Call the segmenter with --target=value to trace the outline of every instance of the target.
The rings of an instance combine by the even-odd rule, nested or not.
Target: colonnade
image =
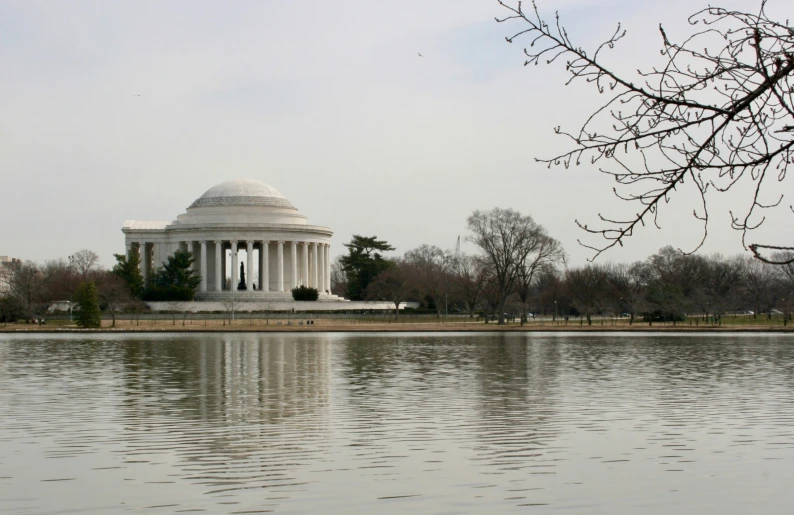
[[[196,259],[193,267],[202,279],[198,288],[199,293],[228,291],[237,288],[239,280],[238,252],[246,250],[245,283],[247,291],[284,292],[301,285],[316,288],[320,293],[331,292],[330,269],[330,244],[312,241],[228,240],[210,240],[163,242],[143,242],[128,244],[127,253],[139,252],[141,270],[144,280],[177,249],[191,251]],[[227,259],[231,257],[231,270],[227,270]],[[227,285],[227,276],[232,280]],[[258,271],[255,279],[255,267]]]

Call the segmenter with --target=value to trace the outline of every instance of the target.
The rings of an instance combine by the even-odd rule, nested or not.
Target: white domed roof
[[[203,207],[234,206],[264,206],[288,208],[295,208],[278,190],[260,181],[245,179],[238,179],[221,183],[212,187],[191,204],[190,208]]]

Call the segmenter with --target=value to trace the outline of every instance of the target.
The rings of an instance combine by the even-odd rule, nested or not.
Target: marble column
[[[265,292],[269,291],[269,241],[261,241],[260,266],[260,277],[261,291]]]
[[[330,279],[331,271],[330,244],[325,244],[325,254],[326,258],[325,262],[326,276],[325,274],[326,282],[325,288],[330,295],[331,289],[331,277]]]
[[[308,268],[307,266],[308,273],[307,286],[314,287],[313,280],[312,281],[313,275],[313,269],[312,265],[313,261],[313,244],[308,242],[306,243],[308,250]]]
[[[228,263],[226,258],[226,254],[225,249],[226,251],[225,243],[222,242],[221,248],[222,254],[222,261],[221,259],[222,267],[222,285],[221,290],[227,290],[227,285]]]
[[[231,275],[231,289],[236,289],[239,280],[238,273],[237,253],[238,247],[238,242],[235,240],[231,240],[231,268],[232,266]]]
[[[294,240],[291,243],[291,273],[290,290],[298,286],[298,272],[297,249],[297,244]]]
[[[318,243],[311,243],[311,254],[312,258],[311,271],[311,275],[310,280],[311,286],[321,292],[321,288],[318,281]]]
[[[325,292],[325,265],[324,267],[325,256],[324,245],[319,243],[317,247],[318,257],[318,290],[321,294]]]
[[[246,272],[246,287],[247,291],[253,291],[253,247],[254,243],[252,240],[248,240],[246,243],[247,260],[245,274]]]
[[[222,291],[223,284],[222,271],[222,241],[215,240],[215,281],[214,288],[216,292]]]
[[[302,268],[301,273],[302,285],[309,287],[309,281],[308,266],[309,262],[308,251],[308,242],[301,242],[302,250]]]
[[[277,272],[276,291],[284,291],[284,253],[283,251],[284,241],[277,241]]]
[[[203,240],[200,243],[200,277],[201,275],[200,292],[204,294],[207,290],[207,242]]]

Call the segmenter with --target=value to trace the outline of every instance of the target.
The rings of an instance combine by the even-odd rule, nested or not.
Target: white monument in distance
[[[196,259],[194,267],[202,279],[195,296],[198,301],[220,301],[233,295],[240,300],[284,302],[292,302],[291,289],[302,284],[319,290],[319,301],[347,301],[330,293],[330,240],[333,233],[328,227],[308,225],[306,218],[275,188],[256,180],[238,179],[213,186],[197,199],[173,222],[132,220],[125,221],[123,228],[127,253],[139,253],[144,280],[177,250],[191,251]]]

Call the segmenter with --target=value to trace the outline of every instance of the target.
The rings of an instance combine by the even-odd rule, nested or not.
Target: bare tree
[[[527,320],[528,303],[531,290],[536,274],[544,267],[551,266],[563,261],[565,257],[562,247],[558,241],[548,235],[542,226],[536,225],[534,229],[524,243],[526,247],[523,259],[520,264],[516,284],[516,292],[521,304],[521,325],[525,324]]]
[[[47,278],[48,289],[48,298],[53,301],[72,299],[75,291],[81,280],[73,268],[63,259],[46,261],[44,265],[40,267],[43,273]]]
[[[183,313],[183,326],[184,324],[184,314],[185,306],[183,302],[178,300],[170,300],[165,303],[168,310],[172,315],[172,325],[176,325],[176,317],[178,313]]]
[[[723,315],[728,310],[734,295],[741,290],[742,262],[737,258],[727,259],[720,255],[715,255],[706,260],[706,270],[703,283],[703,292],[708,299],[711,310],[715,317]]]
[[[636,262],[630,265],[622,263],[607,266],[607,276],[609,284],[617,298],[620,310],[627,309],[630,316],[630,325],[632,325],[636,316],[644,302],[646,286],[649,276],[648,266],[641,262]]]
[[[707,267],[704,257],[698,256],[686,255],[670,246],[665,246],[656,253],[648,258],[647,262],[652,280],[660,284],[673,285],[679,288],[684,297],[693,298],[701,286],[707,271]]]
[[[79,277],[81,282],[87,280],[90,273],[98,269],[99,265],[99,255],[95,252],[87,249],[83,249],[70,256],[69,257],[69,263]]]
[[[568,304],[566,297],[566,289],[559,272],[557,268],[553,266],[546,266],[541,269],[537,275],[536,286],[539,302],[544,313],[552,313],[552,321],[556,321],[557,317],[566,313]]]
[[[377,275],[367,288],[366,293],[367,298],[387,301],[393,303],[395,307],[395,320],[399,320],[399,305],[417,294],[417,277],[415,267],[402,259],[392,260],[393,265],[384,271]]]
[[[424,244],[417,248],[406,252],[404,258],[405,264],[411,268],[411,273],[414,277],[416,287],[432,300],[436,308],[437,316],[439,319],[447,298],[449,283],[449,277],[453,256],[436,246]]]
[[[456,296],[463,301],[469,314],[469,318],[473,318],[473,313],[480,298],[486,277],[487,271],[482,259],[476,256],[464,254],[457,254],[453,263],[452,274],[452,286]]]
[[[106,272],[98,275],[97,280],[97,288],[99,297],[105,308],[112,318],[112,327],[116,327],[116,316],[125,304],[129,303],[133,298],[125,281],[117,275],[111,272]]]
[[[775,267],[775,270],[778,282],[778,287],[776,291],[776,299],[775,303],[783,312],[783,318],[786,325],[791,318],[792,308],[794,305],[794,252],[790,251],[781,251],[772,255],[773,261],[785,264]]]
[[[133,297],[130,301],[127,310],[133,314],[135,318],[136,326],[140,326],[140,315],[145,312],[149,311],[149,306],[144,302],[140,300]]]
[[[48,278],[42,269],[35,263],[31,261],[23,262],[16,262],[10,265],[10,275],[7,280],[7,284],[9,295],[15,298],[23,308],[27,317],[45,312],[49,303],[48,301],[46,289]]]
[[[773,266],[767,263],[751,258],[744,260],[743,266],[743,277],[742,281],[744,294],[745,298],[750,302],[753,309],[753,317],[756,318],[761,313],[765,313],[771,317],[771,310],[775,304],[775,280]]]
[[[482,285],[481,300],[485,317],[485,323],[488,323],[490,316],[496,316],[496,310],[500,310],[498,317],[502,324],[504,323],[504,312],[505,300],[502,294],[502,289],[496,275],[488,271],[485,276]]]
[[[483,252],[485,260],[498,286],[501,299],[499,310],[499,324],[503,326],[505,307],[507,296],[513,291],[526,258],[532,247],[530,243],[537,233],[539,227],[530,216],[523,216],[518,212],[511,209],[495,208],[489,211],[475,211],[467,220],[468,228],[471,233],[467,239],[478,245]]]
[[[574,300],[574,304],[579,311],[585,315],[588,325],[592,325],[592,315],[598,312],[604,304],[604,300],[607,284],[607,272],[605,267],[595,264],[589,264],[581,268],[575,269],[570,269],[566,271],[566,280],[569,290]]]
[[[263,313],[266,323],[266,325],[269,325],[269,319],[274,308],[274,306],[272,302],[268,300],[261,300],[256,303],[256,308]]]
[[[521,1],[514,5],[498,0],[511,14],[498,22],[517,21],[523,25],[507,41],[528,35],[532,48],[525,49],[526,64],[550,63],[565,58],[570,82],[581,78],[608,95],[606,101],[591,114],[580,129],[570,133],[558,127],[554,131],[569,138],[573,147],[565,153],[540,162],[568,167],[586,161],[617,181],[616,196],[636,206],[634,213],[623,218],[600,217],[599,228],[576,222],[581,228],[606,240],[601,246],[584,245],[599,254],[616,245],[622,245],[638,226],[651,222],[657,225],[659,211],[675,191],[692,187],[700,199],[692,214],[703,226],[702,239],[693,252],[706,240],[709,218],[707,191],[725,192],[742,183],[738,188],[752,192],[746,204],[731,212],[733,228],[742,231],[743,244],[759,258],[762,250],[790,250],[794,248],[747,242],[748,233],[764,223],[764,211],[781,205],[784,197],[773,182],[783,180],[794,157],[794,80],[794,27],[769,19],[764,9],[767,1],[761,0],[758,14],[713,7],[699,11],[688,19],[694,33],[679,44],[670,40],[660,25],[663,62],[633,78],[616,73],[605,65],[601,54],[620,41],[626,32],[620,27],[591,53],[576,45],[557,17],[554,24],[543,20],[534,4],[531,11],[524,10]]]
[[[340,260],[341,260],[343,256],[337,256],[331,263],[330,280],[331,278],[331,293],[341,296],[344,296],[347,289],[347,276],[343,266]]]
[[[233,321],[237,302],[234,298],[234,296],[226,296],[219,301],[223,307],[225,315],[223,325],[226,325],[227,321],[231,325]]]
[[[685,312],[695,305],[699,305],[702,312],[707,312],[710,308],[707,296],[702,293],[703,282],[707,272],[707,265],[703,257],[695,255],[686,255],[670,246],[666,246],[647,259],[648,285],[646,299],[666,320],[668,318],[674,322]]]

